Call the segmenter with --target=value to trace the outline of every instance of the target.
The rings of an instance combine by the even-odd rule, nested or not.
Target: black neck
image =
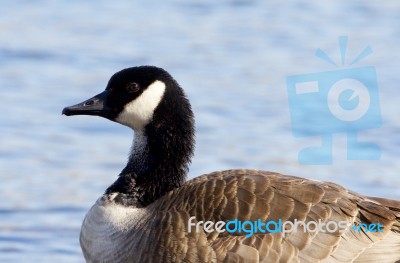
[[[179,110],[175,108],[173,112],[166,112],[175,102],[164,98],[169,107],[158,107],[165,110],[157,110],[153,117],[153,121],[146,126],[143,130],[135,133],[135,139],[132,151],[126,166],[122,171],[117,181],[107,189],[106,193],[119,193],[115,200],[125,205],[141,207],[146,206],[173,189],[178,188],[185,182],[189,164],[194,150],[194,127],[192,113],[186,98],[182,106],[182,102],[173,106],[184,107]]]

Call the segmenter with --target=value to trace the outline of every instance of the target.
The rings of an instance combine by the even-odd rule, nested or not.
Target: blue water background
[[[100,118],[84,116],[66,117],[61,115],[62,107],[82,101],[103,90],[110,76],[124,67],[148,64],[164,67],[178,80],[189,96],[196,116],[197,146],[190,172],[190,178],[212,171],[233,168],[257,168],[316,179],[336,182],[363,194],[400,198],[400,99],[400,3],[396,1],[250,1],[235,0],[213,1],[127,1],[33,1],[2,1],[0,9],[0,262],[83,262],[78,240],[80,225],[87,210],[114,180],[126,161],[134,133],[127,128]],[[318,138],[293,138],[285,80],[289,75],[335,70],[334,66],[314,56],[315,49],[320,48],[339,62],[338,36],[349,36],[347,56],[352,59],[369,44],[374,52],[354,66],[374,66],[377,72],[381,110],[383,124],[381,128],[360,132],[361,138],[380,145],[383,157],[377,161],[346,161],[345,135],[334,135],[334,164],[321,166],[298,164],[297,154],[304,147],[318,144]]]

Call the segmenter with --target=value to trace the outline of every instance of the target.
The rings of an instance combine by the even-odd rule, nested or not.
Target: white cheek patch
[[[136,130],[140,130],[144,128],[144,126],[150,122],[153,116],[154,112],[156,108],[159,104],[165,92],[166,86],[164,82],[157,80],[150,85],[142,94],[133,101],[124,106],[124,110],[120,113],[116,119],[116,121],[122,124],[130,127]]]

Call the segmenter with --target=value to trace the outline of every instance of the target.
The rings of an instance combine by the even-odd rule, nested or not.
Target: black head
[[[163,69],[152,66],[142,66],[137,67],[127,68],[114,74],[109,81],[105,90],[101,93],[79,104],[64,108],[62,113],[68,116],[73,115],[92,115],[104,117],[113,121],[119,122],[136,130],[140,130],[153,121],[156,110],[159,115],[167,114],[179,115],[183,114],[192,119],[190,106],[182,90],[174,79]],[[165,110],[161,109],[164,104]]]

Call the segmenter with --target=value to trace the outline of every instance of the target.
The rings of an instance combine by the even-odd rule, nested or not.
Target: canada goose
[[[64,108],[63,115],[93,115],[100,116],[132,128],[135,133],[134,142],[128,162],[115,181],[96,202],[84,219],[80,236],[80,242],[86,262],[287,262],[395,262],[400,260],[400,201],[362,196],[333,183],[321,182],[259,170],[231,170],[216,172],[185,181],[189,163],[194,150],[194,120],[190,104],[179,84],[163,69],[151,66],[143,66],[124,69],[111,76],[105,91],[82,103]],[[375,230],[363,228],[340,231],[331,225],[331,231],[314,227],[306,231],[283,228],[289,232],[274,231],[280,227],[275,225],[265,232],[259,231],[248,237],[249,225],[241,231],[239,227],[231,232],[206,231],[205,221],[218,222],[280,222],[287,222],[343,222],[348,226],[374,226]]]

